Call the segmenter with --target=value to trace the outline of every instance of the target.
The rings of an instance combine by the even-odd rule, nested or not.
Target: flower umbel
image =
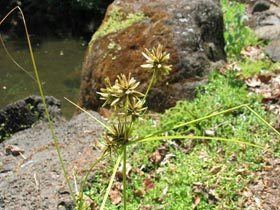
[[[106,88],[101,88],[101,92],[98,93],[101,95],[101,100],[105,100],[104,106],[108,105],[115,108],[121,109],[130,107],[132,103],[134,103],[144,96],[142,93],[136,90],[139,85],[139,81],[138,83],[129,73],[128,79],[124,74],[122,74],[116,77],[118,78],[115,80],[115,84],[112,86],[110,83],[109,78],[105,78],[105,84]]]
[[[160,43],[155,49],[155,47],[150,50],[146,49],[145,48],[145,52],[142,52],[142,54],[146,59],[146,63],[140,66],[143,68],[147,69],[151,71],[155,74],[156,78],[164,76],[169,74],[172,66],[168,64],[170,58],[170,54],[164,51],[163,52],[163,47]]]
[[[130,124],[124,123],[119,121],[117,124],[113,124],[110,126],[110,130],[109,130],[104,134],[103,138],[105,141],[107,152],[111,153],[118,152],[120,148],[128,142],[130,137],[131,137],[132,129]]]
[[[127,111],[128,111],[128,116],[129,114],[132,118],[132,120],[134,120],[140,117],[140,115],[144,113],[146,111],[147,107],[144,107],[145,101],[146,100],[140,99],[136,100],[133,100],[133,102],[129,104]]]

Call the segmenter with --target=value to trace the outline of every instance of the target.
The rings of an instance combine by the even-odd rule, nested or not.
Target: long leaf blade
[[[180,139],[197,140],[213,140],[220,141],[231,142],[235,143],[242,144],[259,148],[263,148],[263,146],[255,144],[248,142],[242,140],[236,139],[231,138],[231,139],[220,137],[199,136],[194,136],[190,135],[186,136],[182,135],[175,135],[173,136],[161,136],[144,138],[140,140],[136,140],[132,141],[128,144],[131,144],[129,145],[142,142],[154,141],[161,140],[171,140]]]

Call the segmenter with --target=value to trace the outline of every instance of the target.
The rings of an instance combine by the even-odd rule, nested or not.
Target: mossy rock
[[[186,1],[173,0],[169,1],[159,0],[160,1],[144,0],[116,0],[109,6],[102,24],[97,32],[93,35],[87,51],[83,65],[80,97],[79,104],[86,108],[96,110],[102,105],[96,93],[104,86],[104,78],[108,76],[113,83],[119,73],[123,73],[127,75],[131,72],[134,77],[141,82],[140,88],[143,92],[151,75],[139,66],[144,63],[144,59],[141,53],[146,48],[151,48],[161,43],[164,47],[171,55],[171,62],[173,69],[170,75],[163,81],[153,88],[150,95],[147,100],[150,108],[157,111],[162,111],[169,107],[174,106],[178,100],[185,99],[190,99],[194,97],[196,87],[205,81],[209,72],[213,69],[214,63],[219,62],[225,59],[223,31],[223,19],[219,1],[205,0],[198,1],[194,0]]]

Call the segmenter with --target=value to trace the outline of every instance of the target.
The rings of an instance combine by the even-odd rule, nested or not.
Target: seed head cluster
[[[150,50],[146,49],[145,48],[145,52],[142,52],[142,54],[146,59],[146,63],[140,66],[143,68],[147,69],[153,73],[155,74],[155,78],[158,79],[162,78],[162,76],[165,76],[169,74],[172,66],[168,64],[170,58],[170,54],[166,52],[163,49],[163,47],[160,43],[155,49],[155,47]]]
[[[149,91],[149,87],[145,95],[136,89],[138,89],[140,83],[135,80],[130,73],[127,78],[124,74],[120,74],[116,79],[114,84],[112,85],[108,77],[105,80],[105,88],[101,88],[100,92],[98,92],[100,99],[105,101],[103,106],[108,106],[113,109],[117,118],[109,125],[109,129],[104,133],[103,138],[106,145],[106,149],[109,153],[113,153],[118,152],[120,148],[124,145],[128,143],[131,138],[132,132],[133,122],[137,119],[144,113],[146,109],[145,104],[145,98]],[[171,65],[167,65],[170,58],[170,55],[164,51],[162,45],[158,45],[157,48],[154,48],[150,51],[146,49],[142,54],[146,59],[146,63],[140,66],[147,69],[154,74],[150,82],[151,85],[156,81],[163,76],[168,75],[171,70]]]
[[[118,75],[114,85],[111,85],[110,81],[108,77],[105,80],[105,84],[106,88],[101,88],[101,92],[98,93],[101,95],[101,100],[105,100],[104,106],[108,105],[115,108],[128,108],[131,104],[136,102],[140,100],[144,95],[141,92],[137,91],[137,87],[138,87],[140,83],[138,82],[129,74],[128,78],[123,74],[119,75],[119,77]]]

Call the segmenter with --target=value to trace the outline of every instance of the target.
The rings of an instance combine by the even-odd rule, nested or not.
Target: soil
[[[244,193],[246,199],[245,203],[246,209],[255,210],[278,210],[280,206],[280,158],[267,153],[264,158],[264,165],[260,171],[257,171],[254,175],[254,181],[249,185],[247,189]],[[274,73],[272,79],[265,85],[259,78],[260,83],[260,87],[266,91],[257,91],[261,90],[255,87],[253,88],[249,86],[252,91],[257,93],[263,96],[264,100],[263,101],[266,109],[276,114],[277,119],[276,126],[275,124],[276,129],[280,130],[280,95],[274,95],[278,92],[279,86],[279,80],[276,79],[279,78],[280,73],[279,71]],[[261,1],[275,7],[279,7],[278,1],[266,0],[268,1]],[[255,14],[250,14],[252,10],[252,5],[250,5],[247,10],[249,18],[254,19]],[[268,99],[268,93],[273,93],[272,97]],[[262,75],[256,76],[260,78],[263,76]],[[260,15],[260,13],[256,15]]]
[[[247,209],[258,210],[278,210],[280,205],[280,175],[279,177],[280,171],[280,158],[275,158],[269,157],[271,158],[267,158],[266,162],[262,170],[256,173],[254,182],[250,185],[248,189],[244,194],[247,199],[246,203]]]
[[[33,127],[17,133],[0,145],[0,209],[11,210],[60,209],[72,209],[73,205],[70,198],[69,191],[64,179],[56,150],[53,145],[47,122],[39,122]],[[55,132],[59,140],[62,156],[65,162],[72,184],[74,184],[73,175],[76,171],[78,181],[84,171],[84,167],[89,165],[99,154],[99,150],[95,146],[102,132],[102,128],[90,118],[83,113],[78,115],[68,122],[63,119],[55,121]],[[99,114],[91,112],[93,115],[100,119]]]

